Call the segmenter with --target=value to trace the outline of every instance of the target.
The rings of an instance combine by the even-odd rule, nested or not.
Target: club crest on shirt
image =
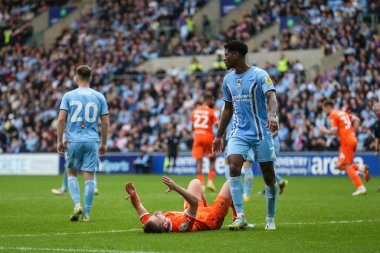
[[[273,84],[272,80],[268,77],[266,78],[265,79],[266,83],[269,84]]]
[[[181,231],[187,231],[188,227],[188,223],[186,222],[185,222],[181,224],[180,227]]]

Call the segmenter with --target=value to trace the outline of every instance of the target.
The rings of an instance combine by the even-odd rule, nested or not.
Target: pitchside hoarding
[[[0,175],[57,175],[59,172],[59,157],[57,154],[36,153],[32,154],[0,154]]]
[[[276,170],[280,175],[295,176],[338,176],[345,175],[345,172],[334,167],[337,159],[338,154],[330,153],[326,154],[314,153],[300,153],[298,154],[283,154],[278,157],[276,163]],[[111,154],[101,158],[100,168],[98,173],[105,174],[122,173],[135,174],[136,172],[133,162],[138,156],[134,155]],[[194,175],[196,170],[196,161],[189,155],[182,155],[177,158],[176,166],[168,168],[167,173],[181,175]],[[379,167],[380,159],[371,154],[359,153],[355,158],[355,163],[369,165],[371,176],[380,176]],[[164,174],[164,168],[165,156],[162,154],[153,154],[150,159],[150,173],[157,174]],[[217,158],[216,163],[216,172],[220,175],[224,174],[225,162],[223,156]],[[209,171],[209,159],[203,159],[204,174]],[[253,166],[254,175],[260,175],[261,173],[256,162]],[[64,172],[64,160],[61,155],[60,164],[60,172]]]

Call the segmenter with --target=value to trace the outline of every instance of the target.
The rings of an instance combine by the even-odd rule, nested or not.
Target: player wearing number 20
[[[92,71],[89,66],[81,65],[76,70],[76,79],[78,88],[65,94],[61,102],[57,130],[57,152],[63,155],[66,148],[62,141],[65,122],[67,122],[67,160],[68,186],[74,205],[74,211],[70,219],[72,221],[78,221],[80,216],[83,215],[83,221],[88,221],[94,193],[94,173],[98,168],[99,154],[104,155],[106,151],[106,146],[108,127],[108,110],[106,100],[102,94],[90,88],[90,84],[92,77]],[[85,182],[84,197],[84,211],[82,208],[80,198],[80,191],[77,176],[79,169],[83,172]],[[98,121],[100,116],[101,122],[101,138],[99,137],[98,128]]]

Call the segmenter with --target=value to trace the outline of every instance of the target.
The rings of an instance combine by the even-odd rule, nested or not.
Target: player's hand
[[[173,190],[175,190],[176,185],[177,186],[175,182],[173,180],[166,176],[163,176],[162,178],[162,182],[169,187],[168,188],[166,191],[167,193]]]
[[[274,133],[278,128],[278,123],[276,115],[269,115],[268,119],[266,123],[266,127],[269,128],[272,133]]]
[[[57,152],[62,155],[64,155],[66,145],[64,143],[60,142],[58,143],[57,144]]]
[[[127,184],[126,182],[125,189],[128,194],[125,198],[126,200],[130,198],[130,197],[135,195],[136,194],[136,190],[134,186],[131,182],[128,182]]]
[[[325,134],[327,130],[327,128],[323,125],[322,127],[321,125],[320,132],[321,134]]]
[[[217,155],[221,153],[223,150],[223,142],[222,138],[216,137],[215,137],[213,141],[212,148],[212,150],[213,154]]]
[[[100,145],[99,150],[99,154],[100,156],[104,156],[106,153],[107,149],[106,145]]]

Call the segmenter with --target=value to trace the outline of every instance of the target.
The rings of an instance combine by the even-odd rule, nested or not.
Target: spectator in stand
[[[137,158],[133,163],[137,174],[142,174],[140,173],[146,174],[150,173],[150,156],[147,152],[145,147],[142,147],[140,150],[140,154]]]
[[[171,126],[169,130],[170,131],[165,140],[167,157],[166,156],[165,163],[165,170],[167,173],[170,169],[174,169],[176,166],[176,161],[179,151],[179,147],[181,140],[181,135],[177,133],[176,127],[172,126]]]

